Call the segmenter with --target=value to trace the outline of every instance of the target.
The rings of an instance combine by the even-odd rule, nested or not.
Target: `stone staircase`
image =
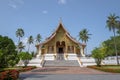
[[[45,60],[44,63],[44,65],[42,66],[47,67],[53,66],[57,67],[62,66],[67,66],[65,67],[70,66],[80,66],[77,60]]]
[[[33,58],[35,59],[30,60],[28,64],[28,66],[31,66],[42,67],[41,62],[42,61],[38,58]]]

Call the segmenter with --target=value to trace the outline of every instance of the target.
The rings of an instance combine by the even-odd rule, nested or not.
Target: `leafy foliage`
[[[32,55],[27,52],[21,52],[19,55],[20,59],[23,60],[25,66],[28,66],[26,65],[30,62],[28,61],[32,59]]]
[[[114,14],[110,14],[108,17],[107,21],[106,21],[108,29],[111,31],[111,30],[115,31],[113,30],[117,28],[117,24],[118,22],[119,16],[117,16]]]
[[[0,35],[0,67],[5,67],[14,66],[17,62],[18,64],[19,59],[16,51],[14,50],[16,49],[15,45],[12,40],[13,39],[11,39],[6,36],[4,37]]]
[[[118,21],[119,17],[120,16],[116,16],[115,14],[110,14],[108,17],[107,21],[106,21],[108,29],[109,29],[109,31],[113,30],[114,36],[113,40],[114,38],[113,42],[114,40],[114,47],[117,60],[117,64],[119,65],[119,62],[117,50],[117,46],[115,36],[116,38],[116,29],[118,29],[118,25],[119,19]]]
[[[22,28],[18,28],[16,32],[16,37],[18,37],[18,43],[17,47],[18,53],[22,51],[22,48],[23,50],[25,46],[23,46],[23,44],[20,40],[24,35],[25,34],[23,29]]]
[[[24,42],[19,42],[18,46],[19,52],[23,52],[22,51],[25,47],[23,43]]]
[[[0,80],[17,80],[19,77],[19,71],[15,70],[6,70],[0,73]]]
[[[103,43],[107,48],[106,56],[115,56],[116,54],[115,53],[115,49],[113,48],[114,46],[114,41],[112,40],[114,40],[112,36],[111,38],[103,42]],[[116,40],[117,50],[119,56],[120,54],[120,36],[116,36],[115,38]]]
[[[18,28],[16,32],[16,37],[18,37],[19,38],[18,43],[20,42],[20,38],[24,36],[24,34],[25,34],[23,29],[22,28]]]
[[[81,41],[86,43],[90,37],[88,36],[92,34],[89,34],[87,29],[84,29],[80,31],[79,34],[79,40],[81,40]]]
[[[40,34],[38,34],[36,38],[36,43],[39,44],[41,40],[42,39]]]
[[[120,21],[118,21],[117,24],[117,33],[120,37]]]
[[[88,40],[90,37],[88,36],[92,35],[88,33],[90,32],[86,29],[84,29],[80,31],[79,34],[79,40],[80,40],[85,43],[86,47],[85,50],[86,52],[85,53],[87,54],[87,46],[86,42],[88,42]]]
[[[29,51],[31,43],[32,45],[34,40],[32,36],[31,35],[28,39],[27,44],[28,42],[28,53]]]
[[[92,57],[95,58],[97,66],[101,66],[101,62],[103,58],[104,60],[105,54],[105,49],[102,47],[98,48],[95,48],[92,52]]]

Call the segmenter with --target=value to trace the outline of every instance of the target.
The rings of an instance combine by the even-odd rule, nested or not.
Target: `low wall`
[[[103,61],[103,64],[108,65],[116,65],[117,63],[116,56],[108,56],[110,57],[106,57]],[[119,60],[120,63],[120,56],[118,56]]]
[[[95,60],[94,58],[90,57],[80,57],[80,59],[82,63],[83,66],[87,66],[96,65]]]

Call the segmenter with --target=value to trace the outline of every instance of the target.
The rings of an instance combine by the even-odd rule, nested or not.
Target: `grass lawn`
[[[120,66],[115,66],[109,65],[111,66],[106,65],[108,66],[102,66],[102,68],[111,68],[116,69],[120,69]]]
[[[120,64],[119,66],[115,65],[104,65],[100,67],[94,66],[89,66],[87,67],[91,68],[103,71],[108,72],[116,73],[120,73]]]
[[[15,68],[15,70],[24,68],[21,66],[20,67],[16,67],[4,68],[0,68],[0,72],[6,70],[14,70]]]

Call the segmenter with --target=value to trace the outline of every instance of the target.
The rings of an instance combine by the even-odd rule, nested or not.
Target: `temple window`
[[[60,41],[57,41],[56,44],[56,46],[60,46]]]
[[[65,41],[60,42],[62,43],[62,46],[65,46]]]
[[[53,53],[54,51],[54,46],[48,46],[48,53]]]
[[[68,53],[73,53],[74,51],[74,46],[68,46]]]
[[[70,51],[70,46],[68,46],[68,51]]]
[[[54,46],[52,46],[52,53],[54,50]]]

